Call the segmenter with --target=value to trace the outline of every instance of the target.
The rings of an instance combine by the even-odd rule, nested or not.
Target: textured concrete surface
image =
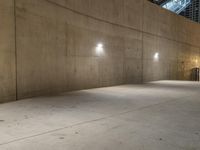
[[[127,85],[79,91],[66,94],[61,94],[57,96],[28,99],[0,105],[0,150],[69,150],[86,150],[90,149],[95,150],[110,150],[112,149],[119,150],[200,150],[200,91],[200,83],[191,82],[169,81],[160,81],[141,85]]]
[[[160,80],[191,80],[191,68],[200,66],[200,25],[172,13],[144,0],[40,0],[1,0],[0,5],[0,98],[0,102],[57,93],[76,90],[125,84],[139,83]],[[159,55],[159,59],[155,61],[154,56],[157,52]],[[99,51],[98,47],[99,43],[103,45]]]
[[[1,0],[0,3],[0,102],[3,102],[16,99],[16,82],[15,57],[15,34],[14,14],[14,1],[12,0]]]
[[[16,0],[16,30],[17,34],[16,38],[17,42],[17,87],[18,99],[51,93],[115,85],[127,83],[138,83],[155,80],[171,79],[190,80],[192,68],[197,66],[200,62],[196,62],[199,58],[199,49],[198,42],[194,42],[193,36],[198,39],[199,34],[193,33],[192,37],[187,35],[194,29],[195,23],[189,22],[190,26],[186,25],[187,20],[162,9],[151,3],[141,0],[84,0]],[[103,55],[98,55],[96,51],[96,47],[99,43],[103,43]],[[185,27],[184,35],[188,36],[191,41],[182,37],[182,31],[177,29]],[[154,57],[155,53],[159,53],[159,60],[155,62]],[[178,20],[182,21],[179,27]],[[196,29],[200,28],[198,24]]]
[[[115,8],[121,8],[120,1],[114,5],[112,1],[91,1],[91,5],[86,1],[71,2],[81,6],[71,7],[76,10],[73,10],[53,2],[42,0],[16,0],[17,22],[17,49],[18,65],[17,69],[18,79],[18,98],[30,97],[40,95],[46,93],[50,93],[64,91],[84,89],[104,86],[117,85],[125,83],[142,83],[142,33],[136,30],[110,23],[114,20],[106,21],[114,17],[112,15],[119,16],[114,13]],[[76,9],[84,9],[84,11],[92,11],[91,13],[100,19],[89,16],[85,13],[78,13]],[[103,52],[100,56],[96,50],[99,43],[103,43]],[[113,11],[110,16],[106,12]],[[121,11],[119,11],[119,15],[121,15]],[[109,17],[104,19],[105,16]]]

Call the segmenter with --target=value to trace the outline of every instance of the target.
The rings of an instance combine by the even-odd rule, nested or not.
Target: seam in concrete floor
[[[163,102],[151,105],[150,105],[143,107],[137,109],[131,110],[124,112],[119,113],[110,115],[109,116],[96,119],[82,122],[72,125],[56,129],[47,131],[48,132],[43,132],[39,134],[36,134],[34,135],[21,138],[9,141],[10,142],[0,143],[0,146],[7,145],[11,143],[12,143],[16,142],[21,141],[35,137],[36,137],[47,134],[52,133],[54,132],[63,130],[69,128],[75,127],[81,125],[87,124],[110,118],[117,116],[118,116],[132,112],[143,110],[148,108],[163,104],[172,102],[177,101],[182,99],[183,97],[179,97],[181,98],[173,98],[170,100]],[[184,98],[190,97],[196,94],[192,94],[188,96],[185,96]]]

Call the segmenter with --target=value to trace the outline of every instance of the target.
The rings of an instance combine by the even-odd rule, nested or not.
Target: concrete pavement
[[[103,88],[93,89],[61,94],[56,96],[33,98],[0,105],[0,150],[91,150],[168,150],[196,150],[200,149],[200,84],[195,82],[181,81],[158,81],[140,85],[126,85]]]

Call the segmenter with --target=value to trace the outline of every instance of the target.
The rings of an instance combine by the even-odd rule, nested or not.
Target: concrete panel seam
[[[16,13],[16,0],[14,0],[14,39],[15,53],[15,77],[16,81],[15,82],[16,86],[15,84],[16,88],[16,101],[18,98],[18,79],[17,76],[18,78],[17,71],[17,29],[16,31],[17,27],[17,20],[16,16],[17,18]]]
[[[102,120],[115,117],[116,116],[120,116],[124,114],[128,114],[127,113],[139,111],[153,107],[161,105],[168,103],[175,102],[173,101],[178,101],[183,99],[183,97],[179,97],[181,98],[173,98],[169,100],[162,102],[157,103],[142,107],[135,109],[131,109],[126,111],[113,114],[107,115],[109,116],[102,117],[95,119],[87,121],[85,121],[78,123],[67,126],[60,128],[56,128],[58,129],[51,130],[37,134],[30,136],[20,138],[9,141],[4,143],[0,143],[0,146],[4,145],[8,145],[8,144],[20,141],[27,139],[34,138],[32,137],[37,137],[43,135],[51,133],[65,129],[75,127],[81,125],[88,124],[92,122],[96,122]],[[185,97],[184,95],[184,98],[193,96],[193,94],[191,94]]]
[[[174,41],[178,43],[181,43],[191,46],[198,48],[200,47],[197,45],[192,44],[185,42],[169,38],[170,37],[161,36],[157,34],[149,33],[151,32],[146,32],[142,30],[137,29],[133,27],[128,26],[119,24],[117,23],[112,22],[102,19],[89,15],[82,13],[78,11],[62,5],[55,2],[53,2],[50,0],[45,0],[49,3],[58,7],[68,10],[72,12],[86,17],[102,22],[106,23],[120,27],[125,28],[132,30],[141,32],[155,36],[159,37],[160,38],[164,38],[168,40]],[[144,5],[143,7],[143,12],[144,10]],[[144,1],[143,2],[144,4]]]

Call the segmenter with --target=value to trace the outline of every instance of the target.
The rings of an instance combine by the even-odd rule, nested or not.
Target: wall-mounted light
[[[103,55],[104,53],[104,45],[102,43],[98,43],[95,50],[96,50],[96,54],[99,56]]]
[[[196,67],[199,67],[199,63],[198,59],[195,59]]]
[[[157,61],[159,60],[159,53],[157,51],[154,55],[154,60]]]

